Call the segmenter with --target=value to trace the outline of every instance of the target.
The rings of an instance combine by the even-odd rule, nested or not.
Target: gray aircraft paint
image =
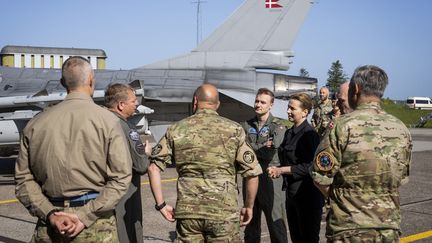
[[[276,90],[276,79],[287,83],[286,87],[290,87],[288,75],[273,72],[270,70],[288,70],[293,54],[291,47],[304,20],[313,2],[302,0],[287,0],[271,1],[281,7],[266,8],[266,0],[246,0],[230,17],[194,50],[187,54],[130,70],[95,70],[96,80],[96,92],[103,92],[110,83],[134,83],[139,96],[143,97],[142,104],[155,112],[147,115],[143,123],[152,127],[159,128],[192,114],[190,102],[194,90],[203,83],[211,83],[221,90],[221,106],[218,112],[222,115],[237,121],[246,120],[254,115],[253,104],[255,91],[263,86],[274,91],[277,97],[286,99],[290,94],[301,91],[316,94],[317,79],[306,80],[304,84],[299,80],[297,89]],[[8,115],[0,115],[0,147],[2,140],[2,130],[9,129],[14,116],[10,114],[18,110],[26,110],[28,118],[35,112],[46,106],[60,101],[65,90],[60,84],[61,70],[53,69],[9,68],[0,66],[0,112],[7,112]],[[286,101],[275,99],[274,115],[286,119]],[[161,136],[163,129],[154,129],[159,132],[154,133],[156,140]],[[14,130],[17,139],[21,128],[17,126]],[[7,126],[1,125],[8,122]]]

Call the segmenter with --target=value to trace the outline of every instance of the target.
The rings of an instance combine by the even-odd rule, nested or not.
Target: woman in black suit
[[[314,185],[311,177],[309,173],[309,168],[312,163],[316,149],[320,141],[319,136],[307,121],[307,117],[312,108],[312,99],[306,94],[301,94],[291,95],[287,111],[289,120],[295,124],[285,133],[284,139],[279,149],[279,155],[281,162],[281,167],[270,167],[267,171],[272,178],[279,177],[281,174],[284,178],[284,184],[283,189],[286,190],[286,208],[290,234],[292,242],[297,243],[310,243],[319,242],[319,235],[322,210],[324,203],[324,197]]]

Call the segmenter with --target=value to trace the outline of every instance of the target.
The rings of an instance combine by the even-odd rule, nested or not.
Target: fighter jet
[[[144,132],[151,130],[157,140],[169,124],[192,114],[191,101],[194,90],[203,83],[210,83],[215,85],[221,93],[221,106],[218,111],[221,115],[237,121],[246,120],[254,115],[253,105],[257,89],[265,87],[273,91],[277,97],[272,112],[274,116],[286,118],[287,98],[293,93],[302,91],[316,94],[317,80],[312,78],[299,78],[275,72],[277,70],[288,70],[293,54],[291,47],[303,22],[313,3],[309,0],[245,0],[239,8],[220,26],[193,50],[187,54],[129,70],[95,70],[96,84],[95,100],[102,98],[106,87],[111,83],[133,83],[145,107],[141,109],[141,114],[145,114],[145,119],[137,119]],[[39,69],[0,67],[0,113],[0,140],[0,155],[18,144],[19,135],[28,120],[45,107],[60,102],[67,94],[59,81],[62,71],[58,69]]]

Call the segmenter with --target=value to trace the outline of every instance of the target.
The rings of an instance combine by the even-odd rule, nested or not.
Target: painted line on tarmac
[[[407,243],[412,242],[423,239],[427,238],[432,237],[432,230],[431,230],[429,231],[428,231],[416,234],[401,238],[401,243]],[[17,198],[12,200],[10,200],[0,201],[0,205],[3,204],[18,202]],[[168,182],[177,181],[177,178],[170,178],[172,179],[166,179],[160,181],[162,182]],[[143,182],[142,185],[147,185],[150,183],[148,182]]]
[[[0,201],[0,205],[3,204],[11,203],[18,202],[18,200],[16,199],[12,199],[14,200],[10,200]]]
[[[429,231],[428,231],[405,237],[401,238],[401,243],[405,243],[412,242],[423,239],[427,238],[432,237],[432,230],[431,230]]]
[[[16,199],[12,199],[14,200],[10,200],[0,201],[0,205],[3,204],[14,203],[19,201]],[[162,182],[166,182],[177,181],[177,178],[170,178],[172,179],[166,179],[160,181]],[[150,183],[148,182],[144,182],[140,184],[144,185],[148,185]]]
[[[166,182],[177,181],[177,178],[169,178],[171,179],[166,179],[160,181],[162,182]],[[148,182],[142,182],[141,185],[147,185],[150,183]]]

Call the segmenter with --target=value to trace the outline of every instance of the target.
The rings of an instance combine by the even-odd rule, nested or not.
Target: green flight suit
[[[270,166],[280,166],[277,150],[283,140],[286,128],[281,119],[273,117],[271,114],[260,130],[258,127],[258,122],[256,117],[243,123],[242,125],[247,135],[247,141],[253,149],[264,172],[259,178],[259,186],[254,206],[254,211],[252,221],[245,227],[245,242],[260,242],[261,232],[261,214],[264,213],[272,242],[287,242],[286,212],[285,207],[285,201],[286,193],[282,191],[283,177],[271,179],[265,171]],[[273,139],[274,146],[270,147],[264,145],[269,139]]]

